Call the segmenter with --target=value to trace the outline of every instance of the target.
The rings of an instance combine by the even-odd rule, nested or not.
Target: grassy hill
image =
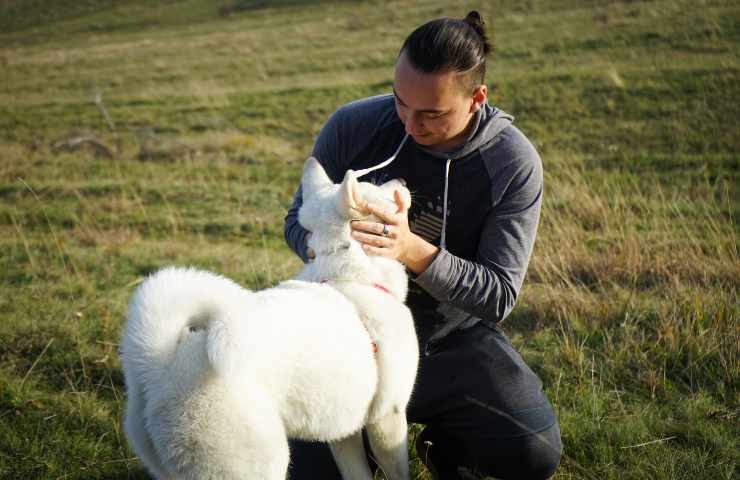
[[[479,8],[494,34],[496,49],[488,70],[493,103],[516,116],[516,124],[538,145],[546,170],[546,195],[536,248],[522,296],[503,326],[543,380],[561,421],[566,453],[556,479],[729,479],[739,477],[740,317],[737,207],[740,181],[740,8],[735,1],[500,0],[487,2],[401,1],[81,1],[0,1],[0,478],[147,478],[119,428],[125,392],[116,351],[125,305],[135,285],[147,274],[166,264],[190,264],[222,273],[251,288],[263,288],[291,276],[300,265],[282,241],[282,220],[315,135],[329,114],[345,101],[391,90],[394,58],[404,37],[417,25],[438,16],[463,16],[468,8]],[[416,459],[414,478],[429,479]]]

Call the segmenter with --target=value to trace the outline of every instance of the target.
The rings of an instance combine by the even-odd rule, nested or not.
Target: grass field
[[[516,123],[537,145],[545,165],[546,195],[536,248],[522,295],[504,327],[543,381],[560,419],[565,449],[557,479],[735,479],[740,477],[740,332],[738,232],[737,218],[740,178],[740,6],[734,1],[509,0],[466,2],[299,1],[5,0],[0,7],[0,479],[147,478],[119,427],[125,393],[116,349],[127,299],[145,275],[167,264],[189,264],[222,273],[251,288],[264,288],[292,275],[300,265],[282,241],[282,221],[313,139],[329,114],[345,101],[390,90],[395,53],[406,34],[429,18],[464,15],[468,7],[480,8],[495,36],[496,51],[488,68],[493,103],[516,116]],[[414,479],[430,478],[415,458]]]

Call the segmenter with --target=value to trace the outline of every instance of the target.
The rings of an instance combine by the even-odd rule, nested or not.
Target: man
[[[473,11],[464,19],[437,19],[419,27],[406,39],[396,62],[393,94],[355,101],[337,110],[321,131],[313,152],[336,183],[347,169],[366,169],[397,153],[396,160],[364,177],[379,183],[392,178],[404,178],[414,198],[411,207],[397,198],[398,210],[390,211],[367,205],[384,223],[357,221],[352,224],[353,235],[369,253],[399,259],[408,269],[411,279],[407,303],[414,315],[422,353],[416,386],[407,414],[409,421],[427,425],[415,442],[417,453],[436,477],[444,480],[486,475],[504,479],[545,479],[552,475],[560,461],[561,443],[558,422],[535,374],[530,370],[497,325],[511,311],[522,284],[535,239],[542,196],[542,171],[539,156],[525,136],[512,125],[513,117],[488,105],[484,61],[490,48],[479,13]],[[340,478],[326,445],[293,442],[291,480]],[[302,199],[300,187],[284,224],[287,243],[306,262],[312,254],[306,247],[307,232],[296,221]]]

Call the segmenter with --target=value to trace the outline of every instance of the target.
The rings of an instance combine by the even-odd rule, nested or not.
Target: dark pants
[[[459,478],[458,467],[502,479],[545,479],[551,477],[559,462],[562,448],[558,424],[551,406],[541,389],[541,382],[523,361],[504,334],[497,327],[480,324],[449,335],[422,357],[413,396],[407,412],[408,421],[427,425],[416,445],[426,451],[418,452],[425,463],[430,462],[443,480]],[[328,447],[319,443],[291,442],[290,480],[308,480],[341,479]]]

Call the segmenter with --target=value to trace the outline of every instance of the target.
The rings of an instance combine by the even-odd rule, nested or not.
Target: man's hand
[[[316,256],[315,252],[312,248],[307,246],[306,249],[306,256],[308,260],[309,263],[313,261],[314,260]],[[308,232],[306,236],[306,241],[307,243],[313,233],[309,232]]]
[[[401,195],[399,191],[395,191],[394,196],[397,207],[395,211],[371,203],[361,206],[362,210],[367,210],[379,218],[383,223],[363,221],[352,221],[351,225],[353,238],[360,242],[367,254],[387,257],[398,260],[414,273],[420,274],[431,264],[439,249],[409,230],[408,218],[409,200]]]

